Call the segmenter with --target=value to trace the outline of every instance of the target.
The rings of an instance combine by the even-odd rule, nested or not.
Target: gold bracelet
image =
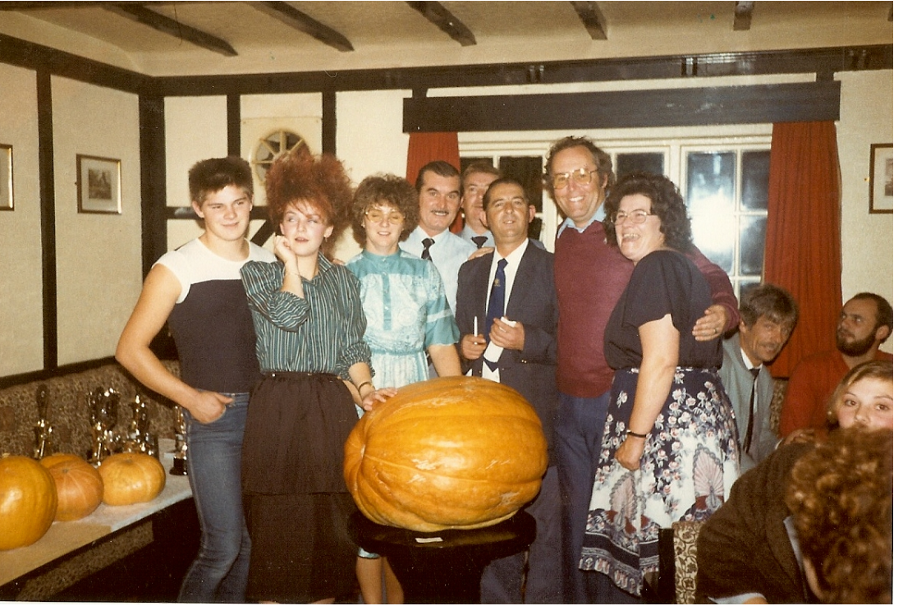
[[[360,395],[361,391],[361,388],[366,385],[370,385],[372,388],[374,387],[371,381],[365,381],[355,387],[358,391]]]

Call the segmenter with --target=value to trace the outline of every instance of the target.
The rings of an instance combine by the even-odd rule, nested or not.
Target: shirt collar
[[[596,221],[604,224],[606,216],[605,204],[601,204],[589,222],[583,227],[577,227],[573,219],[568,217],[563,221],[558,230],[556,238],[558,238],[566,228],[571,228],[576,229],[579,233],[583,233],[586,228],[591,224]]]

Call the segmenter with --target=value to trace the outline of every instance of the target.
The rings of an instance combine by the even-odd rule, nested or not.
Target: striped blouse
[[[281,291],[284,275],[284,265],[279,262],[248,262],[241,268],[241,276],[248,298],[257,337],[256,353],[262,372],[273,371],[311,372],[335,374],[349,381],[348,369],[357,362],[365,362],[370,366],[371,351],[364,340],[366,322],[360,301],[358,280],[345,267],[331,263],[321,254],[318,261],[319,272],[311,282],[302,278],[304,298]]]

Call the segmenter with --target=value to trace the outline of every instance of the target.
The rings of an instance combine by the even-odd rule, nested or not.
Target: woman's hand
[[[362,408],[366,411],[371,411],[375,404],[384,402],[396,395],[397,389],[393,387],[388,387],[370,391],[367,395],[362,397]]]
[[[292,271],[297,274],[298,273],[296,256],[291,247],[289,240],[285,236],[279,235],[274,236],[274,253],[278,259],[285,264],[287,271]]]
[[[641,459],[645,445],[646,439],[631,435],[628,435],[620,447],[616,450],[615,459],[624,467],[630,471],[635,471],[639,469]]]

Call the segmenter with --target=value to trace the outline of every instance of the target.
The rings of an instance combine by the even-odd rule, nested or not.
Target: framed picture
[[[104,213],[121,214],[121,160],[83,155],[78,154],[77,163],[78,213]]]
[[[869,213],[893,213],[893,146],[890,142],[883,144],[871,144],[870,149],[870,202]]]
[[[0,210],[14,210],[13,182],[13,174],[12,153],[13,149],[11,145],[0,144]]]

